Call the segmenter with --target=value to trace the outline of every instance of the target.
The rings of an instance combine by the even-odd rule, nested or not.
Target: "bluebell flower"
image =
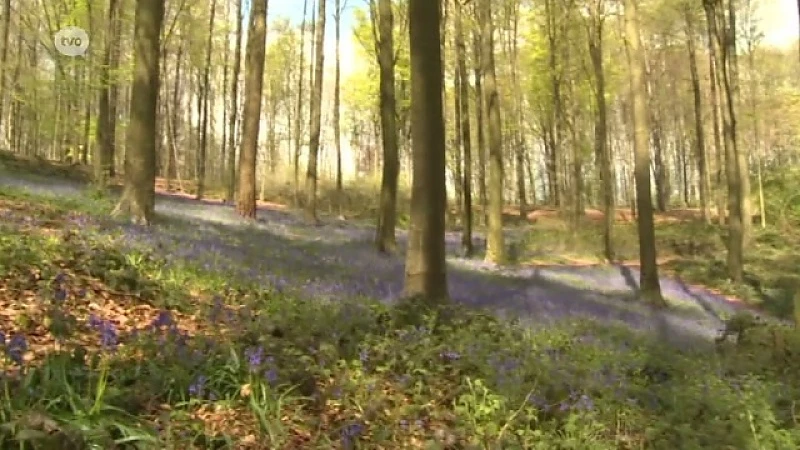
[[[199,375],[191,385],[190,385],[188,389],[189,394],[193,397],[202,398],[204,394],[205,390],[205,385],[207,381],[207,377],[203,375]]]
[[[364,430],[364,426],[360,423],[353,423],[342,428],[341,434],[341,438],[342,448],[349,449],[353,448],[355,442]]]
[[[362,364],[366,364],[368,362],[369,356],[368,350],[364,349],[365,350],[361,350],[359,354],[359,358]]]
[[[175,323],[173,319],[170,311],[160,311],[156,318],[151,322],[151,327],[159,329],[163,327],[169,327]]]
[[[67,295],[67,291],[60,287],[55,290],[54,295],[54,300],[56,303],[60,303],[66,300]]]
[[[245,350],[245,355],[248,360],[248,364],[251,371],[255,371],[263,362],[263,355],[264,351],[263,347],[259,346],[260,347],[250,347]]]
[[[12,361],[18,365],[23,365],[23,355],[27,350],[28,346],[24,335],[20,334],[14,334],[11,338],[7,344],[5,348],[6,354]]]

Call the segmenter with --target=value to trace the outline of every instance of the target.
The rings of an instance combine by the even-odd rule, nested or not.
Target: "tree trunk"
[[[699,188],[702,217],[705,223],[710,224],[709,197],[710,185],[709,172],[707,166],[706,158],[705,137],[703,127],[702,96],[702,91],[701,91],[696,58],[695,33],[693,13],[687,6],[685,14],[687,42],[689,57],[690,72],[694,102],[695,148],[695,155],[699,177]]]
[[[237,12],[236,39],[232,74],[231,79],[231,100],[230,115],[228,125],[229,129],[228,134],[228,147],[229,151],[227,157],[226,172],[227,176],[226,181],[226,200],[232,202],[234,198],[237,180],[236,173],[236,146],[237,122],[239,110],[239,82],[241,66],[241,51],[243,36],[243,27],[244,13],[243,4],[244,0],[237,0]],[[241,145],[245,144],[242,140]]]
[[[603,249],[605,259],[611,263],[615,258],[613,231],[616,216],[614,187],[615,183],[610,151],[607,141],[607,108],[605,96],[605,77],[603,63],[603,35],[604,13],[599,7],[593,11],[592,21],[589,32],[589,51],[592,64],[595,86],[594,90],[596,107],[595,122],[595,154],[598,161],[601,185],[603,210],[604,214],[603,229]]]
[[[206,164],[208,149],[208,130],[210,110],[209,105],[211,85],[210,80],[211,60],[211,56],[213,45],[213,37],[216,7],[216,0],[211,0],[210,14],[206,47],[206,57],[203,72],[203,85],[201,89],[202,101],[203,106],[202,111],[202,118],[197,172],[196,187],[196,198],[200,199],[204,198],[206,177]]]
[[[457,69],[460,81],[457,94],[461,121],[456,125],[460,128],[463,151],[463,176],[461,180],[462,186],[463,204],[461,209],[462,217],[462,235],[461,244],[464,255],[468,257],[472,255],[474,251],[472,239],[473,218],[472,209],[472,178],[471,133],[469,107],[469,79],[466,64],[466,52],[465,36],[463,24],[463,5],[457,2],[455,6],[455,53]]]
[[[445,173],[445,135],[442,98],[443,80],[440,27],[441,16],[440,3],[428,0],[409,0],[409,23],[411,74],[411,122],[413,165],[411,220],[405,271],[405,294],[410,297],[420,297],[430,303],[446,301],[448,297],[444,243],[446,198]]]
[[[336,185],[337,207],[341,214],[343,199],[342,160],[341,135],[340,118],[341,68],[341,51],[340,47],[341,35],[341,17],[343,10],[340,0],[335,0],[335,37],[336,43],[335,66],[334,101],[333,122],[336,157]]]
[[[113,164],[113,154],[114,138],[111,126],[112,115],[110,99],[112,87],[112,83],[110,75],[112,59],[112,52],[114,47],[116,23],[118,19],[118,0],[110,0],[107,14],[108,22],[108,29],[103,56],[103,62],[100,68],[100,77],[101,89],[99,97],[98,114],[98,120],[96,134],[97,143],[93,160],[94,170],[94,181],[99,188],[105,188],[111,176],[111,168]]]
[[[160,37],[164,14],[164,3],[160,0],[137,0],[135,14],[133,81],[130,100],[130,122],[128,128],[125,161],[125,179],[123,195],[115,210],[116,213],[130,213],[136,223],[150,224],[152,218],[155,204],[156,124],[159,84]]]
[[[10,30],[11,0],[3,0],[2,23],[2,40],[0,44],[2,48],[0,51],[0,134],[3,130],[3,115],[5,103],[6,91],[6,70],[8,58],[8,53]],[[1,133],[0,138],[3,137]],[[0,145],[2,144],[0,140]]]
[[[389,253],[394,251],[396,246],[395,230],[396,224],[396,203],[398,184],[399,164],[396,113],[395,78],[394,68],[395,64],[393,29],[393,13],[391,0],[378,0],[378,17],[373,19],[373,23],[377,22],[378,26],[377,35],[377,55],[380,72],[380,115],[382,136],[383,158],[383,168],[381,185],[380,202],[376,235],[376,246],[379,251]]]
[[[254,1],[251,8],[245,62],[245,94],[243,112],[243,120],[242,141],[239,161],[237,211],[242,217],[256,219],[256,169],[260,122],[265,59],[267,28],[267,1]]]
[[[316,203],[316,197],[318,172],[317,167],[320,144],[321,124],[321,108],[323,85],[324,47],[324,39],[326,16],[325,0],[318,0],[318,6],[315,41],[315,62],[313,82],[313,90],[311,98],[311,116],[308,163],[306,178],[305,214],[308,221],[312,223],[318,223]]]
[[[666,306],[661,291],[658,271],[651,192],[648,118],[646,102],[647,90],[644,67],[645,63],[639,32],[639,25],[635,0],[624,0],[625,37],[629,54],[631,74],[631,89],[633,109],[635,178],[637,219],[640,251],[640,280],[639,293],[642,298],[656,306]]]
[[[300,197],[299,195],[300,161],[302,138],[303,108],[304,90],[305,82],[304,84],[305,68],[304,70],[305,54],[306,23],[308,0],[304,0],[303,7],[303,17],[300,29],[300,44],[297,92],[296,107],[296,118],[294,126],[294,153],[293,157],[294,181],[294,191],[295,203],[298,203]]]
[[[492,0],[480,0],[479,22],[481,23],[481,41],[482,73],[484,80],[488,120],[489,164],[488,197],[488,220],[486,260],[498,264],[506,263],[506,252],[504,240],[503,219],[503,171],[502,130],[499,99],[495,69],[492,11]]]
[[[482,62],[480,39],[480,31],[476,29],[473,32],[473,74],[475,86],[476,133],[478,148],[478,182],[479,200],[484,224],[487,223],[488,206],[488,202],[486,180],[486,141],[485,132],[486,128],[485,109],[486,104],[481,72]]]

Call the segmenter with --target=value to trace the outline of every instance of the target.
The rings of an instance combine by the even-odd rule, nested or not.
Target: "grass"
[[[721,345],[716,354],[664,345],[625,330],[582,320],[533,331],[455,306],[432,310],[409,302],[392,308],[367,299],[330,302],[267,290],[227,273],[172,259],[147,246],[131,246],[115,221],[106,218],[112,203],[104,198],[52,198],[2,188],[0,195],[0,328],[3,332],[0,392],[0,448],[45,449],[135,448],[146,449],[231,448],[240,449],[393,449],[397,448],[542,449],[790,449],[800,445],[796,400],[800,397],[797,356],[800,338],[794,330],[764,326],[750,329],[737,345]]]

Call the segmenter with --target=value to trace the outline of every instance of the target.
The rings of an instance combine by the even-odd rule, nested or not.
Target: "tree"
[[[231,104],[229,120],[227,166],[226,200],[233,201],[235,193],[236,177],[236,151],[235,147],[239,104],[239,83],[241,63],[241,50],[243,30],[244,13],[243,6],[244,0],[237,0],[237,8],[236,41],[234,53],[233,69],[231,80]]]
[[[111,94],[112,89],[110,73],[112,69],[112,54],[117,37],[116,30],[116,21],[118,21],[118,0],[109,0],[107,16],[108,31],[106,35],[105,46],[103,54],[103,63],[100,69],[101,92],[99,96],[97,133],[97,143],[93,160],[94,166],[94,181],[100,188],[105,187],[111,175],[111,169],[113,165],[114,145],[114,137],[112,129]]]
[[[256,162],[259,134],[266,45],[267,25],[267,9],[268,5],[266,0],[255,0],[251,4],[250,20],[246,52],[245,71],[245,93],[243,115],[242,145],[239,161],[237,211],[241,216],[254,219],[256,215]]]
[[[441,55],[441,3],[428,0],[409,0],[409,29],[411,64],[411,121],[413,168],[411,219],[405,271],[405,294],[410,297],[421,297],[430,302],[446,301],[448,297],[444,241],[446,197],[445,174],[445,137],[443,103],[443,73]]]
[[[462,238],[461,243],[463,251],[466,256],[471,256],[474,250],[472,239],[473,214],[472,205],[472,160],[469,99],[469,78],[467,72],[465,35],[463,24],[463,5],[460,0],[455,0],[455,46],[457,71],[458,89],[456,93],[457,105],[459,109],[460,123],[455,124],[461,131],[461,144],[463,148],[463,162],[464,166],[462,180],[458,180],[462,183],[462,190],[463,204],[461,209],[462,215]]]
[[[599,168],[601,183],[604,218],[603,225],[603,243],[604,255],[607,261],[613,261],[615,257],[613,233],[614,223],[616,219],[616,207],[614,187],[615,183],[611,154],[607,141],[607,114],[605,73],[603,62],[603,38],[605,18],[604,0],[590,0],[587,28],[589,51],[593,71],[595,104],[595,153]]]
[[[130,101],[130,121],[127,132],[124,191],[113,214],[128,213],[136,223],[150,224],[154,213],[155,201],[156,145],[156,119],[159,89],[160,37],[164,14],[164,3],[160,0],[137,0],[135,9],[134,42],[134,67]]]
[[[313,90],[311,98],[311,116],[308,163],[306,177],[305,215],[307,220],[313,223],[318,222],[316,209],[317,169],[321,131],[321,109],[323,86],[324,48],[324,40],[326,16],[326,0],[318,0],[318,6],[315,45],[315,61],[313,85]]]
[[[639,293],[642,298],[657,306],[665,306],[666,304],[661,293],[657,262],[650,177],[649,127],[647,121],[648,117],[646,104],[647,88],[645,77],[645,61],[641,41],[635,0],[624,0],[625,37],[628,51],[631,77],[631,93],[633,108],[634,146],[634,162],[637,214],[640,254],[640,280]]]
[[[689,2],[685,4],[684,9],[686,31],[688,56],[694,104],[695,146],[695,152],[698,168],[700,178],[699,183],[699,190],[702,216],[705,223],[710,223],[709,202],[709,195],[710,185],[709,176],[706,159],[705,138],[703,128],[702,94],[698,72],[695,41],[696,37],[694,10]]]
[[[377,17],[378,29],[375,37],[377,41],[377,56],[380,72],[380,111],[381,131],[384,160],[383,164],[379,210],[376,234],[376,246],[380,252],[393,252],[396,246],[396,240],[395,235],[399,165],[396,113],[395,76],[395,62],[393,30],[393,21],[392,0],[378,0],[377,11]],[[371,10],[374,14],[375,8],[373,3]]]
[[[205,191],[206,175],[206,163],[208,148],[208,130],[210,109],[211,71],[211,59],[216,8],[217,0],[211,0],[211,4],[209,18],[208,33],[206,45],[206,56],[203,69],[203,84],[201,90],[202,108],[200,130],[200,144],[197,157],[197,177],[196,199],[202,199]]]
[[[486,260],[499,264],[505,263],[506,259],[503,226],[503,182],[504,172],[503,168],[502,131],[499,98],[495,68],[492,10],[492,0],[479,0],[479,21],[481,25],[481,46],[482,72],[488,119],[488,142],[489,146],[488,159],[489,168],[488,193],[488,220]]]
[[[340,96],[341,92],[341,50],[340,46],[341,42],[341,19],[343,11],[346,6],[346,0],[343,5],[341,0],[335,0],[335,10],[334,14],[335,24],[335,38],[336,42],[335,59],[334,107],[333,116],[334,137],[336,153],[336,180],[337,202],[339,208],[342,208],[343,195],[342,164],[341,127],[341,120],[340,116],[341,110],[341,100]]]

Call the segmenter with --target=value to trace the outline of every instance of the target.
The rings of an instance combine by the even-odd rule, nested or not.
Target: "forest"
[[[0,0],[0,449],[716,449],[791,450],[800,446],[800,1],[781,0]]]

